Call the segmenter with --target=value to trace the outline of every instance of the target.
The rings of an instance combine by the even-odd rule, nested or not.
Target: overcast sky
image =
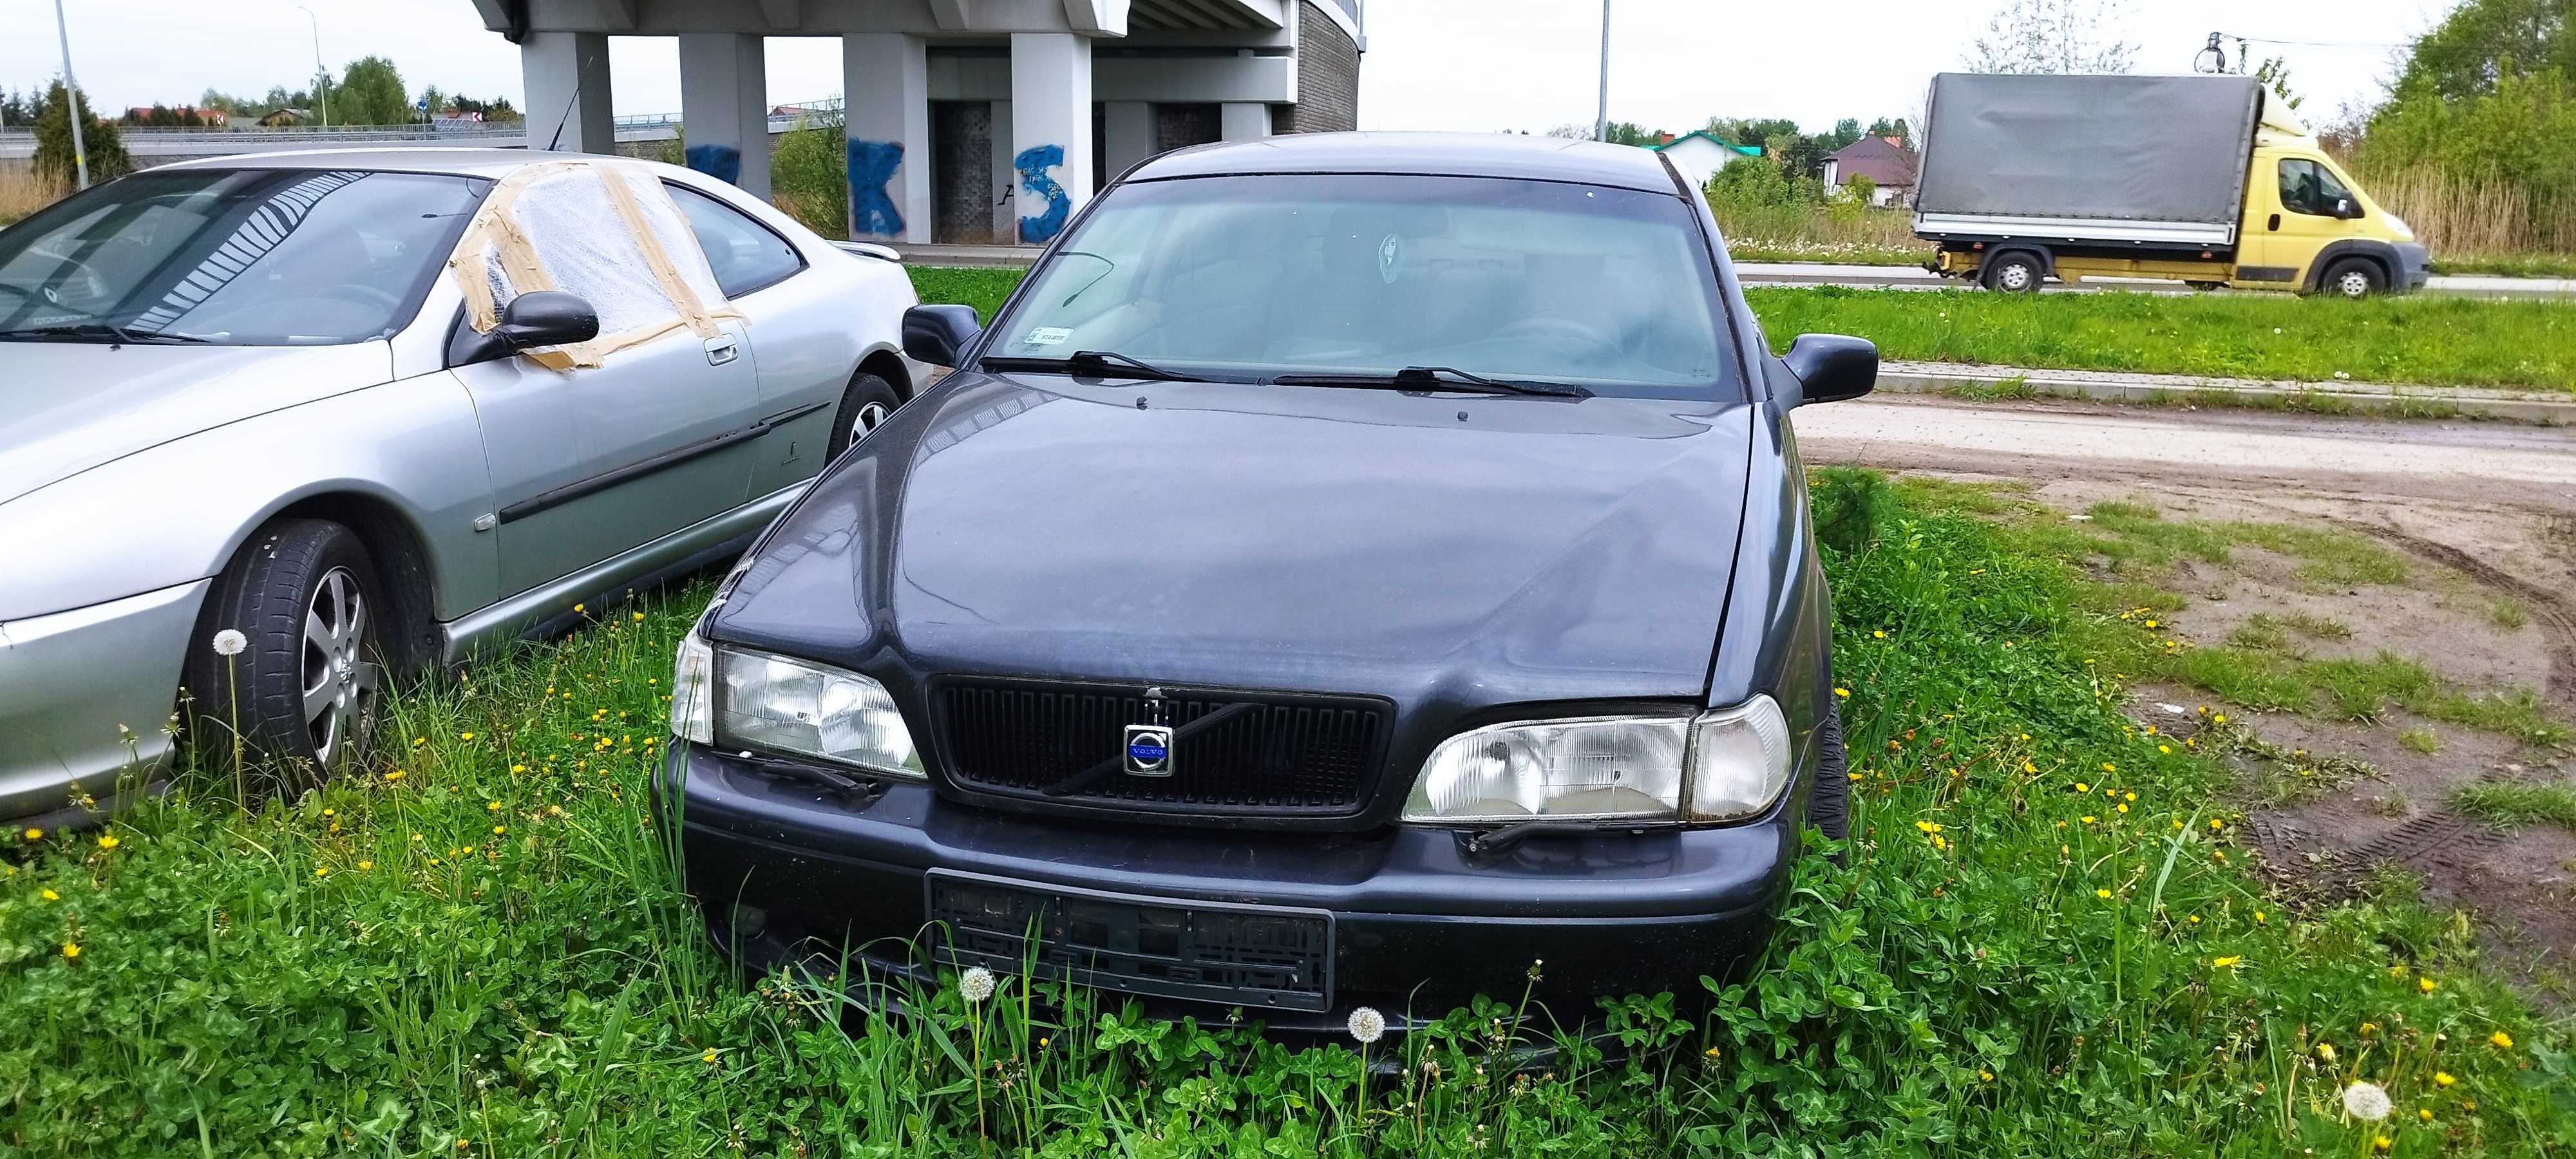
[[[2000,0],[1843,0],[1834,4],[1690,0],[1613,0],[1610,116],[1654,127],[1686,130],[1713,116],[1790,117],[1817,131],[1838,118],[1910,114],[1930,73],[1956,66]],[[1360,107],[1361,127],[1537,131],[1594,116],[1600,9],[1589,0],[1369,0]],[[64,0],[78,77],[104,106],[190,102],[208,86],[255,98],[274,84],[302,87],[314,71],[313,25],[296,5],[275,0]],[[2127,0],[2126,38],[2140,45],[2138,71],[2186,71],[2209,32],[2330,43],[2258,46],[2257,56],[2286,55],[2311,115],[2377,97],[2394,46],[2432,26],[2452,0]],[[331,70],[367,53],[391,56],[409,85],[520,101],[517,50],[483,28],[469,0],[309,0]],[[0,87],[31,88],[60,71],[52,0],[0,0]],[[619,114],[675,111],[680,107],[675,43],[667,38],[622,38],[612,41],[614,103]],[[836,39],[773,37],[768,46],[770,96],[774,103],[836,95],[843,90]]]

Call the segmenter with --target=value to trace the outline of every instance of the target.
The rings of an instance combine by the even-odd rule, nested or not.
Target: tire
[[[2212,292],[2227,289],[2227,283],[2220,281],[2191,280],[2184,283],[2193,290],[2204,292]]]
[[[1807,819],[1827,837],[1838,842],[1848,839],[1849,793],[1848,758],[1837,705],[1829,705],[1827,713],[1818,726],[1819,755],[1817,781],[1810,794]]]
[[[248,750],[291,766],[307,777],[323,776],[365,753],[379,716],[386,671],[382,650],[390,607],[369,555],[357,535],[339,523],[291,517],[274,522],[258,531],[215,583],[185,664],[197,727],[192,734],[200,744],[228,745],[235,720]],[[236,656],[217,655],[214,638],[226,629],[241,632],[247,644]]]
[[[1980,271],[1981,285],[1990,290],[2013,293],[2037,293],[2045,279],[2045,269],[2039,258],[2027,252],[2013,251],[1987,261]]]
[[[2378,263],[2365,258],[2345,258],[2330,266],[2320,284],[2321,293],[2350,300],[2358,300],[2386,292],[2387,280]]]
[[[835,416],[826,458],[827,463],[835,460],[862,436],[884,422],[904,401],[889,382],[874,374],[861,371],[854,374],[846,387]]]

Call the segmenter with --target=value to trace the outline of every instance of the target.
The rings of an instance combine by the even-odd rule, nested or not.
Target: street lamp
[[[58,31],[63,62],[66,93],[66,118],[70,126],[76,166],[78,187],[84,191],[90,186],[83,139],[83,102],[72,70],[67,31],[61,0],[56,0]]]
[[[1597,107],[1595,141],[1607,141],[1607,103],[1610,33],[1610,0],[1602,0],[1602,29],[1600,51],[1599,86],[1599,97]]]
[[[323,60],[318,37],[318,18],[309,7],[297,5],[307,16],[311,27],[317,70],[316,96],[319,102],[322,126],[327,128],[329,124],[327,105],[328,72]]]

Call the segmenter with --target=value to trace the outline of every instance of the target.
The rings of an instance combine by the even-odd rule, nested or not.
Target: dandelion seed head
[[[238,655],[246,649],[247,643],[246,635],[236,629],[226,628],[215,633],[212,639],[212,648],[218,655],[227,656]]]
[[[959,992],[970,1003],[979,1003],[991,997],[996,987],[996,978],[990,970],[979,966],[969,968],[959,976]]]
[[[2391,1100],[2383,1088],[2371,1083],[2357,1081],[2346,1087],[2342,1093],[2342,1102],[2346,1112],[2359,1119],[2367,1121],[2376,1121],[2386,1118],[2392,1110]]]
[[[1373,1044],[1381,1038],[1386,1028],[1385,1017],[1373,1008],[1362,1006],[1353,1010],[1348,1019],[1347,1028],[1352,1037],[1363,1045]]]

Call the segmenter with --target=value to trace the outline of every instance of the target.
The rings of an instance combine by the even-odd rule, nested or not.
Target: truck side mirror
[[[1866,339],[1833,334],[1806,334],[1795,339],[1781,362],[1799,382],[1798,396],[1794,404],[1841,401],[1860,397],[1873,390],[1880,360],[1878,348]]]
[[[2335,216],[2340,219],[2356,219],[2361,216],[2361,209],[2353,198],[2347,196],[2338,198],[2334,205]]]
[[[916,361],[936,366],[954,368],[957,364],[960,353],[971,344],[981,329],[973,307],[956,304],[936,304],[911,307],[902,317],[901,331],[904,354]]]

